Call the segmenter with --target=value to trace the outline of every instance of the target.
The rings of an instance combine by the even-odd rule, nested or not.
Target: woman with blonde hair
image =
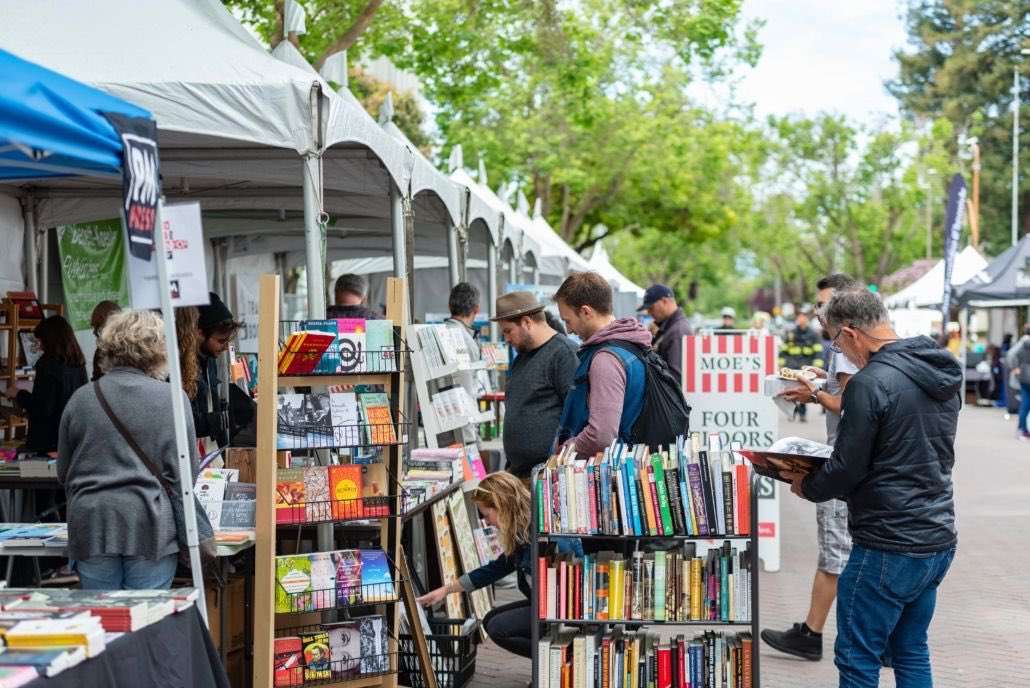
[[[98,338],[102,379],[78,389],[69,401],[60,426],[57,470],[68,499],[68,547],[84,589],[157,589],[170,587],[184,534],[178,532],[173,499],[181,500],[175,431],[167,379],[168,358],[162,316],[149,311],[131,310],[111,314]],[[182,477],[193,482],[197,469],[196,440],[191,415],[185,417],[194,475]],[[203,510],[197,510],[198,528],[201,541],[213,534]]]
[[[498,529],[503,553],[497,559],[470,572],[418,598],[419,604],[432,605],[440,603],[450,594],[468,592],[491,585],[513,572],[517,572],[518,586],[527,599],[513,602],[491,610],[482,621],[489,636],[502,648],[524,657],[531,657],[531,635],[530,580],[532,568],[530,541],[531,500],[529,491],[520,479],[507,472],[497,472],[484,477],[470,495],[486,523]],[[579,556],[583,554],[579,539],[559,542],[559,551],[570,551]]]

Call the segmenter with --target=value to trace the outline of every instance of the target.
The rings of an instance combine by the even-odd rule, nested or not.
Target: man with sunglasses
[[[883,657],[889,654],[898,686],[932,686],[927,631],[935,609],[937,589],[950,567],[957,546],[953,493],[954,446],[963,376],[957,360],[927,337],[899,338],[890,324],[883,302],[867,289],[837,293],[826,306],[823,317],[834,344],[861,369],[850,379],[842,398],[842,416],[833,453],[819,471],[809,476],[801,473],[788,474],[794,494],[818,503],[837,497],[847,499],[853,550],[838,582],[836,662],[842,686],[861,688],[877,686]]]
[[[761,632],[761,639],[775,649],[788,654],[814,661],[822,660],[823,652],[822,633],[827,617],[836,597],[838,577],[846,565],[852,546],[847,527],[847,503],[841,500],[833,499],[816,504],[818,553],[817,568],[813,581],[809,608],[805,620],[784,631],[766,629]],[[799,404],[815,403],[825,407],[827,443],[833,445],[837,435],[841,409],[840,400],[848,381],[858,370],[834,345],[827,354],[828,369],[824,371],[813,367],[805,366],[827,381],[821,389],[805,377],[799,377],[800,385],[784,392],[782,396],[789,401]],[[835,293],[865,289],[861,283],[846,274],[832,274],[817,282],[818,293],[815,313],[824,334],[828,328],[822,316],[826,305]]]

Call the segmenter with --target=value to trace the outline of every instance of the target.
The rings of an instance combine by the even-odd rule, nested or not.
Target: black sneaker
[[[800,623],[795,623],[792,628],[786,631],[762,630],[760,636],[762,640],[776,650],[812,661],[822,660],[822,635],[814,635]]]

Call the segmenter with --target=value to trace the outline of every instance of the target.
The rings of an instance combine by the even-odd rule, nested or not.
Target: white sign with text
[[[209,296],[202,230],[200,204],[196,202],[168,205],[161,203],[160,216],[165,245],[168,251],[168,269],[172,306],[208,305]],[[131,303],[134,309],[157,309],[161,308],[156,262],[152,254],[147,261],[129,253],[126,258],[128,267]]]
[[[778,438],[779,413],[773,401],[763,393],[765,376],[775,371],[779,344],[776,337],[755,332],[742,332],[738,334],[698,335],[685,337],[683,349],[684,393],[691,408],[690,429],[705,436],[718,433],[725,448],[737,441],[742,448],[769,448]],[[780,567],[779,485],[772,479],[758,478],[759,555],[767,571],[778,571]]]

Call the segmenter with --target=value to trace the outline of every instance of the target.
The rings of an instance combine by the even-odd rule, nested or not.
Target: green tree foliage
[[[352,68],[349,72],[348,86],[372,117],[377,119],[388,92],[391,96],[394,106],[393,121],[416,147],[427,157],[431,156],[433,149],[433,142],[425,128],[425,115],[413,94],[409,92],[400,92],[384,81],[378,79],[360,69]]]
[[[978,137],[981,149],[982,181],[980,224],[983,236],[999,249],[1006,245],[1010,229],[1013,72],[1017,65],[1022,65],[1021,101],[1025,105],[1030,97],[1030,59],[1020,57],[1020,48],[1030,48],[1030,3],[1026,0],[909,0],[906,16],[910,47],[895,54],[900,74],[888,87],[907,113],[930,120],[942,117],[949,121],[957,133]],[[1020,212],[1023,232],[1030,231],[1030,175],[1022,174]],[[1024,125],[1020,150],[1023,170],[1030,162],[1030,138]],[[955,169],[942,170],[940,196]],[[957,145],[952,141],[949,148],[954,153]]]

